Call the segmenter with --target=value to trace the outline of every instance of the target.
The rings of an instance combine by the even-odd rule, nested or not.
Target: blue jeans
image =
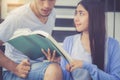
[[[27,77],[25,78],[21,78],[15,75],[9,71],[4,71],[3,74],[3,80],[43,80],[44,79],[44,75],[47,68],[50,63],[51,62],[38,62],[40,63],[35,63],[31,65],[31,69]]]

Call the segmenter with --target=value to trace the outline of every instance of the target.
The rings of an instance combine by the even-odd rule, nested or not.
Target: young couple
[[[81,0],[77,5],[76,10],[75,8],[74,22],[76,30],[76,31],[80,33],[70,36],[66,37],[63,43],[63,48],[70,54],[73,59],[73,61],[68,64],[66,60],[62,58],[61,59],[60,63],[58,65],[59,58],[54,57],[54,55],[50,55],[51,52],[48,48],[48,51],[43,51],[49,61],[50,62],[45,62],[44,60],[40,58],[36,60],[31,60],[13,47],[9,44],[5,43],[6,48],[5,53],[6,56],[0,54],[0,56],[4,60],[0,60],[0,65],[1,65],[6,68],[3,72],[3,76],[4,80],[92,80],[120,80],[120,47],[118,42],[114,39],[110,38],[106,35],[105,16],[104,6],[103,3],[97,0]],[[16,10],[11,13],[0,26],[0,35],[1,43],[6,42],[13,34],[17,29],[21,29],[28,28],[33,31],[38,30],[42,30],[51,33],[54,25],[55,19],[55,15],[53,7],[54,7],[56,0],[33,0],[30,4],[23,6]],[[55,54],[55,51],[53,51],[53,54]],[[10,65],[6,65],[7,62]],[[9,31],[6,30],[9,28]]]

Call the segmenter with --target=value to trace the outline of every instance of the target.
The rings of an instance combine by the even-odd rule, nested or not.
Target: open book
[[[65,58],[68,62],[72,61],[72,58],[67,53],[57,42],[52,36],[47,33],[43,31],[35,31],[28,34],[25,34],[20,36],[16,36],[12,38],[8,41],[7,42],[9,43],[15,48],[23,53],[31,59],[33,59],[33,60],[38,58],[41,57],[45,56],[42,52],[41,50],[42,48],[47,51],[48,49],[48,47],[51,51],[55,50],[56,52],[56,57],[61,56]]]

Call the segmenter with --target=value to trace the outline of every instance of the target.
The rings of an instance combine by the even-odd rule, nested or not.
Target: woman
[[[105,17],[104,6],[100,1],[96,0],[83,0],[79,2],[75,11],[74,22],[76,29],[79,33],[80,34],[73,35],[65,38],[63,45],[64,49],[70,54],[73,59],[73,60],[69,65],[66,60],[62,59],[61,64],[61,66],[63,70],[64,76],[64,80],[104,80],[120,80],[120,48],[119,43],[115,40],[106,36],[105,21]]]

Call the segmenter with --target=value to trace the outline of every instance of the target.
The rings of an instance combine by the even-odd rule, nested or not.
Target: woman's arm
[[[120,80],[120,47],[119,42],[118,42],[113,39],[109,39],[108,42],[107,58],[107,65],[105,67],[105,71],[103,71],[99,69],[98,69],[96,65],[87,63],[83,63],[83,68],[88,70],[93,80]]]

